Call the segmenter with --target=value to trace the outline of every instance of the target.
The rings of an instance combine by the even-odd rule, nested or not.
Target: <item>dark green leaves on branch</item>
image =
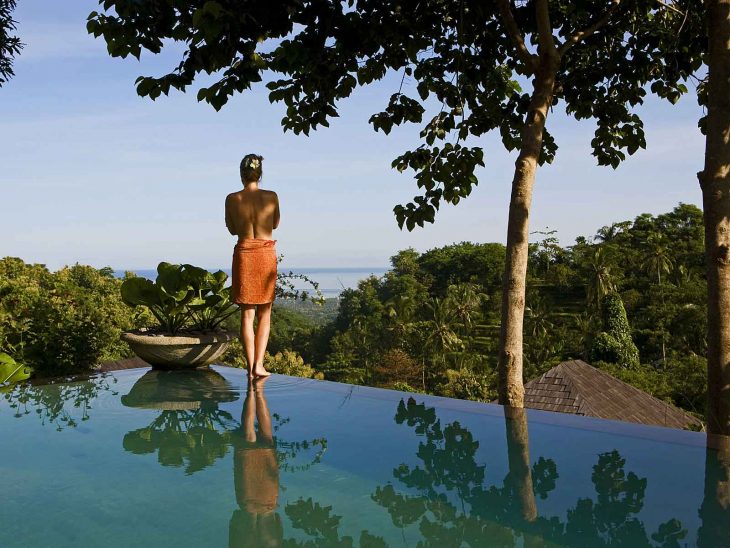
[[[16,28],[16,22],[12,19],[12,14],[17,4],[16,0],[0,0],[0,87],[10,79],[14,75],[13,66],[13,58],[19,54],[23,46],[18,37],[12,35]]]
[[[89,15],[88,32],[105,39],[111,56],[139,56],[143,49],[157,54],[168,41],[181,43],[185,49],[179,65],[160,77],[144,76],[137,80],[138,93],[153,99],[174,89],[185,91],[202,72],[215,80],[197,91],[197,98],[220,110],[233,95],[268,77],[269,101],[284,103],[283,129],[306,135],[337,117],[339,104],[358,88],[393,76],[393,94],[384,109],[369,118],[374,129],[388,134],[397,126],[427,122],[420,130],[421,144],[397,158],[392,165],[400,170],[413,169],[421,194],[411,202],[393,209],[399,225],[410,229],[433,221],[441,200],[455,204],[477,183],[476,168],[483,165],[482,152],[473,142],[490,131],[498,130],[506,150],[520,150],[531,90],[523,91],[525,80],[534,76],[534,67],[516,49],[496,4],[478,1],[410,0],[313,1],[219,0],[102,0],[103,12]],[[655,0],[623,0],[605,25],[570,47],[561,48],[553,103],[575,118],[595,120],[596,129],[592,147],[599,164],[615,166],[647,145],[637,110],[649,92],[674,103],[687,91],[686,82],[700,71],[705,48],[703,8],[696,0],[676,0],[670,9]],[[550,1],[550,18],[556,42],[569,45],[571,36],[590,27],[613,4],[606,0]],[[536,52],[535,0],[511,6],[531,59]],[[552,162],[558,145],[549,133],[544,135],[539,163]]]
[[[477,147],[464,147],[458,144],[446,143],[442,149],[438,147],[429,148],[423,147],[405,153],[395,160],[392,165],[401,172],[410,169],[414,170],[418,187],[424,190],[424,195],[414,197],[413,201],[405,205],[398,205],[393,209],[400,227],[405,226],[410,232],[417,225],[423,227],[425,222],[433,223],[441,200],[454,205],[471,193],[473,187],[479,183],[474,171],[477,165],[484,166],[482,149]]]

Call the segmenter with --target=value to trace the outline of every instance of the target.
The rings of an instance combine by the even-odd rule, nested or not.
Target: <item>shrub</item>
[[[450,369],[446,371],[446,382],[439,386],[439,395],[455,398],[486,402],[492,401],[497,398],[496,383],[495,373],[483,374],[477,373],[468,369],[456,370]]]
[[[707,400],[707,361],[705,357],[694,354],[686,356],[672,354],[668,361],[666,372],[669,377],[668,381],[671,387],[671,396],[674,404],[700,416],[704,416]]]
[[[0,261],[0,348],[17,360],[31,367],[42,376],[64,375],[92,369],[101,361],[118,359],[132,355],[127,345],[120,340],[121,331],[137,326],[146,321],[146,317],[136,317],[122,302],[119,296],[121,281],[114,278],[111,269],[96,269],[90,266],[76,265],[51,273],[42,265],[29,265],[16,258],[5,258]]]
[[[271,355],[267,352],[264,359],[264,366],[270,372],[293,376],[308,378],[323,379],[324,375],[318,372],[309,365],[305,364],[303,359],[297,352],[288,350]]]
[[[219,359],[220,362],[226,365],[239,368],[246,368],[246,363],[243,354],[243,346],[240,338],[234,338],[230,343],[224,354]]]
[[[50,283],[36,303],[31,315],[32,332],[29,348],[29,360],[40,375],[60,375],[93,369],[99,362],[132,356],[128,346],[119,339],[122,331],[133,328],[135,322],[132,312],[123,305],[119,296],[120,281],[112,277],[110,273],[97,270],[89,266],[77,265],[63,268],[53,275]]]
[[[390,349],[383,354],[379,361],[379,364],[374,367],[374,375],[377,384],[381,386],[395,386],[395,384],[402,384],[408,386],[422,386],[423,382],[422,375],[422,369],[418,363],[405,352],[399,349]]]
[[[595,362],[600,361],[617,364],[626,368],[637,368],[640,362],[638,349],[631,338],[631,332],[623,303],[620,296],[616,293],[611,293],[604,298],[604,330],[594,339],[591,351],[591,360]]]
[[[274,373],[307,378],[323,379],[324,375],[305,363],[303,358],[295,351],[287,350],[273,354],[266,352],[264,359],[264,365],[267,370]],[[239,338],[235,338],[231,343],[226,351],[220,360],[224,364],[240,368],[246,367],[246,361],[244,357],[243,346]]]
[[[403,392],[418,393],[422,393],[421,391],[415,388],[407,383],[403,382],[396,382],[390,387],[394,390]]]

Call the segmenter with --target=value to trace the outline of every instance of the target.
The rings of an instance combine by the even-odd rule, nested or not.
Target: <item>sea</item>
[[[319,288],[325,298],[337,298],[344,289],[356,288],[358,282],[371,276],[381,277],[389,270],[383,267],[323,268],[290,268],[280,265],[278,269],[280,273],[287,273],[302,274],[319,283]],[[154,280],[158,274],[155,269],[130,270],[139,276]],[[299,280],[294,281],[295,288],[311,291],[311,286]],[[120,278],[124,276],[124,270],[115,270],[115,276]],[[230,276],[231,272],[230,268],[220,268],[225,272]],[[219,270],[214,268],[208,270],[215,271]]]

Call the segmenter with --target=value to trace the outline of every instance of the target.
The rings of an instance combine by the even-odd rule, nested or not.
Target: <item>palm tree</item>
[[[603,243],[608,243],[614,240],[618,235],[622,233],[631,225],[631,221],[623,221],[625,222],[614,223],[608,226],[605,226],[598,230],[594,240]]]
[[[674,270],[675,276],[674,276],[676,287],[682,287],[686,286],[692,282],[695,277],[694,272],[690,270],[684,265],[680,265]]]
[[[648,246],[643,260],[642,265],[649,275],[656,273],[658,284],[661,288],[662,282],[661,276],[663,272],[668,274],[672,270],[674,263],[670,256],[666,237],[662,234],[651,234],[647,239]]]
[[[385,302],[386,312],[388,319],[386,330],[391,333],[397,347],[403,349],[406,345],[407,339],[412,332],[414,327],[413,319],[415,314],[416,302],[410,295],[404,294],[399,294]]]
[[[429,314],[425,324],[428,331],[425,341],[427,347],[431,349],[435,355],[440,355],[444,366],[446,365],[446,353],[462,345],[462,341],[455,331],[456,325],[454,311],[448,299],[442,300],[438,298],[431,298],[425,304]]]
[[[589,306],[596,312],[600,311],[602,299],[609,293],[616,290],[611,269],[611,265],[608,257],[601,245],[593,247],[592,252],[587,258],[588,278],[587,294]]]
[[[650,234],[647,239],[647,248],[642,265],[649,275],[656,273],[662,304],[662,317],[665,318],[665,301],[662,280],[662,272],[669,274],[675,264],[669,254],[669,250],[666,237],[662,234],[657,233],[655,234]],[[666,364],[666,332],[664,328],[664,321],[662,321],[661,329],[662,347],[662,362],[665,367]]]
[[[584,360],[588,360],[593,337],[597,331],[597,318],[584,310],[581,314],[574,316],[574,327],[580,336],[581,354]]]
[[[356,345],[356,353],[360,362],[364,366],[366,384],[372,384],[372,359],[380,349],[378,346],[377,329],[371,316],[357,314],[353,319],[351,326],[350,332]]]
[[[454,314],[465,331],[471,327],[473,322],[473,316],[478,310],[486,295],[478,290],[478,286],[470,283],[461,283],[463,284],[450,285],[447,290],[446,305],[452,309]]]
[[[526,308],[526,326],[532,337],[544,336],[555,327],[550,317],[551,315],[550,305],[544,297],[537,295],[532,298],[530,303]]]

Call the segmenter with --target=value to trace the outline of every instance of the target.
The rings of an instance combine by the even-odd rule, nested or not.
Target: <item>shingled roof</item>
[[[561,363],[538,378],[525,384],[525,407],[616,420],[678,428],[696,427],[701,425],[700,421],[677,408],[658,399],[580,360],[574,360]]]

